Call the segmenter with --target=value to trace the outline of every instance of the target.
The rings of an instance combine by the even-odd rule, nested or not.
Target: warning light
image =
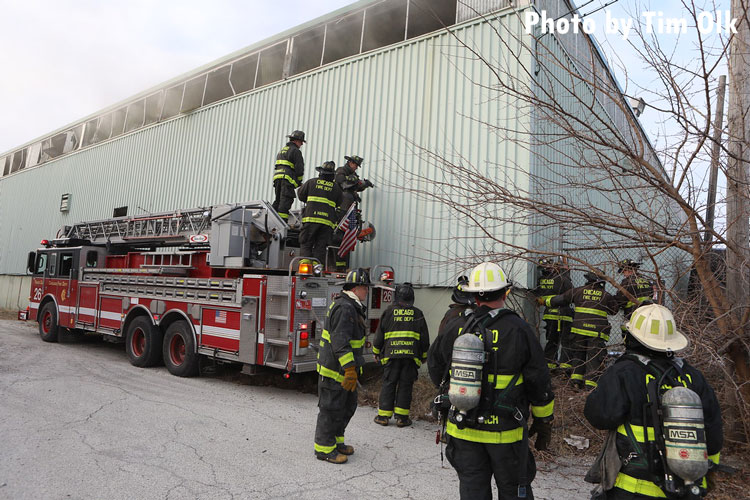
[[[392,271],[383,271],[380,276],[380,281],[384,283],[391,284],[394,280],[394,272]]]
[[[298,273],[300,274],[312,274],[312,264],[308,262],[303,262],[299,264]]]
[[[288,373],[284,373],[283,377],[286,379],[290,379],[290,374]]]
[[[49,241],[46,239],[44,239],[39,243],[43,246],[48,247],[49,245]]]

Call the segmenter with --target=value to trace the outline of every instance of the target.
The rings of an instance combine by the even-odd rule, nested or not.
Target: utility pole
[[[713,142],[712,150],[707,209],[706,214],[706,229],[704,241],[709,244],[712,241],[714,225],[715,207],[721,147],[721,142],[723,123],[723,112],[725,101],[726,79],[726,75],[721,75],[719,79],[716,108],[715,112]]]

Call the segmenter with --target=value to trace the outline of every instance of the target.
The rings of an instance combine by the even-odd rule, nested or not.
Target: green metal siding
[[[355,251],[354,265],[392,264],[399,279],[434,285],[448,283],[464,268],[445,264],[446,257],[485,252],[482,234],[459,223],[446,208],[432,205],[405,192],[399,167],[436,177],[414,151],[412,142],[458,161],[467,161],[493,176],[513,175],[513,182],[527,186],[524,173],[506,171],[507,161],[527,166],[529,153],[517,142],[500,142],[484,122],[521,123],[520,130],[529,130],[528,119],[507,99],[492,99],[480,84],[492,84],[493,74],[445,31],[349,59],[135,132],[0,180],[0,274],[22,274],[27,251],[37,246],[40,239],[53,236],[60,227],[80,220],[106,218],[116,206],[128,205],[130,215],[143,213],[137,206],[151,212],[272,197],[271,177],[274,156],[292,129],[304,129],[309,141],[303,149],[307,178],[314,174],[313,167],[330,158],[341,166],[344,154],[358,154],[366,159],[360,176],[373,180],[377,187],[364,193],[363,214],[377,226],[378,238]],[[466,23],[452,32],[491,60],[504,60],[494,29],[510,29],[519,37],[523,29],[515,16],[506,16],[501,27],[497,20]],[[501,238],[516,244],[525,244],[525,233],[508,226]],[[70,213],[59,213],[60,194],[73,193]],[[525,72],[511,66],[507,70],[522,76]],[[511,56],[506,63],[519,65]]]

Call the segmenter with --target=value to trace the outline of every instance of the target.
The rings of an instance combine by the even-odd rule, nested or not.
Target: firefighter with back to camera
[[[378,414],[373,421],[380,425],[387,426],[391,417],[395,415],[397,427],[405,427],[413,425],[409,415],[412,397],[413,384],[417,380],[419,367],[426,359],[429,346],[429,333],[423,312],[414,305],[414,291],[410,283],[397,285],[395,289],[394,303],[382,313],[373,343],[373,352],[383,365],[383,378],[379,401]]]
[[[451,405],[446,426],[448,441],[446,456],[459,475],[461,500],[492,500],[492,477],[497,485],[500,499],[534,498],[531,485],[537,469],[529,445],[529,437],[538,434],[534,446],[540,450],[546,449],[551,438],[554,401],[548,368],[542,350],[530,325],[504,305],[511,286],[503,270],[495,263],[487,262],[474,268],[469,275],[469,283],[462,290],[474,295],[478,308],[462,322],[452,322],[455,332],[444,332],[457,338],[453,344],[441,343],[441,349],[431,350],[431,368],[442,372],[449,381],[449,397]],[[530,412],[534,416],[532,428],[526,429]]]
[[[334,180],[335,172],[335,162],[327,161],[315,169],[319,172],[318,178],[306,181],[298,190],[298,198],[306,204],[302,214],[302,227],[299,238],[300,244],[300,255],[307,257],[313,257],[321,263],[325,264],[327,246],[331,239],[334,230],[337,224],[337,207],[342,203],[342,191]]]
[[[580,389],[585,386],[591,388],[596,387],[606,353],[606,343],[609,339],[610,325],[607,316],[617,313],[617,305],[613,296],[605,290],[605,280],[601,271],[584,273],[586,284],[556,296],[538,299],[539,303],[550,307],[571,304],[575,306],[568,345],[568,362],[572,367],[571,379],[574,387]]]
[[[653,301],[655,294],[655,287],[652,281],[640,275],[638,270],[642,262],[637,262],[630,259],[626,259],[618,262],[618,273],[622,273],[624,277],[620,284],[636,301],[631,300],[621,289],[616,293],[615,298],[619,308],[623,310],[624,316],[621,328],[623,335],[627,335],[626,324],[630,318],[633,311],[642,303],[646,301]]]
[[[586,419],[596,428],[611,431],[602,456],[612,456],[615,460],[598,460],[600,468],[595,498],[621,499],[685,498],[696,499],[706,494],[705,476],[711,463],[718,464],[723,438],[721,411],[713,390],[700,371],[674,354],[688,347],[688,339],[678,330],[672,313],[665,306],[650,304],[636,308],[626,325],[625,354],[601,376],[598,387],[587,397],[584,412]]]
[[[371,283],[367,271],[360,268],[349,272],[344,281],[342,294],[332,302],[328,310],[318,352],[317,370],[319,374],[318,386],[319,398],[319,412],[316,425],[314,449],[317,459],[341,465],[347,461],[347,456],[354,454],[354,447],[345,444],[344,434],[347,426],[357,407],[357,381],[364,365],[363,350],[366,338],[366,300]]]
[[[346,162],[344,166],[340,167],[336,170],[336,175],[335,179],[344,193],[344,197],[341,206],[341,213],[344,214],[354,202],[360,202],[361,200],[359,193],[368,188],[374,187],[373,183],[367,179],[361,180],[358,174],[356,173],[357,169],[361,167],[364,160],[362,157],[355,155],[345,156]]]
[[[570,338],[570,331],[573,312],[568,303],[559,303],[554,306],[546,305],[546,302],[539,302],[545,306],[542,318],[545,323],[545,336],[546,342],[544,350],[549,369],[562,368],[570,368],[567,358],[567,345]],[[553,258],[541,258],[538,264],[539,276],[536,289],[532,292],[540,299],[545,299],[562,294],[573,288],[569,268]]]
[[[295,199],[295,191],[300,185],[304,177],[304,160],[300,149],[305,142],[305,132],[296,129],[288,136],[289,142],[277,153],[273,179],[275,198],[272,206],[285,222],[289,222],[289,213]]]

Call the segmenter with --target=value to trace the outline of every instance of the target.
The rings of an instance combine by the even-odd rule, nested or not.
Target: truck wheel
[[[190,377],[198,375],[199,371],[199,357],[195,350],[194,340],[188,324],[184,321],[177,321],[169,326],[166,331],[163,344],[163,356],[165,365],[171,374],[178,376],[183,377]]]
[[[140,367],[147,367],[159,364],[161,360],[163,335],[160,329],[151,323],[151,321],[145,316],[136,317],[129,325],[126,335],[126,351],[132,365]]]
[[[42,308],[39,315],[39,331],[41,339],[46,342],[58,342],[59,328],[57,322],[57,314],[55,305],[51,302],[47,302]]]

